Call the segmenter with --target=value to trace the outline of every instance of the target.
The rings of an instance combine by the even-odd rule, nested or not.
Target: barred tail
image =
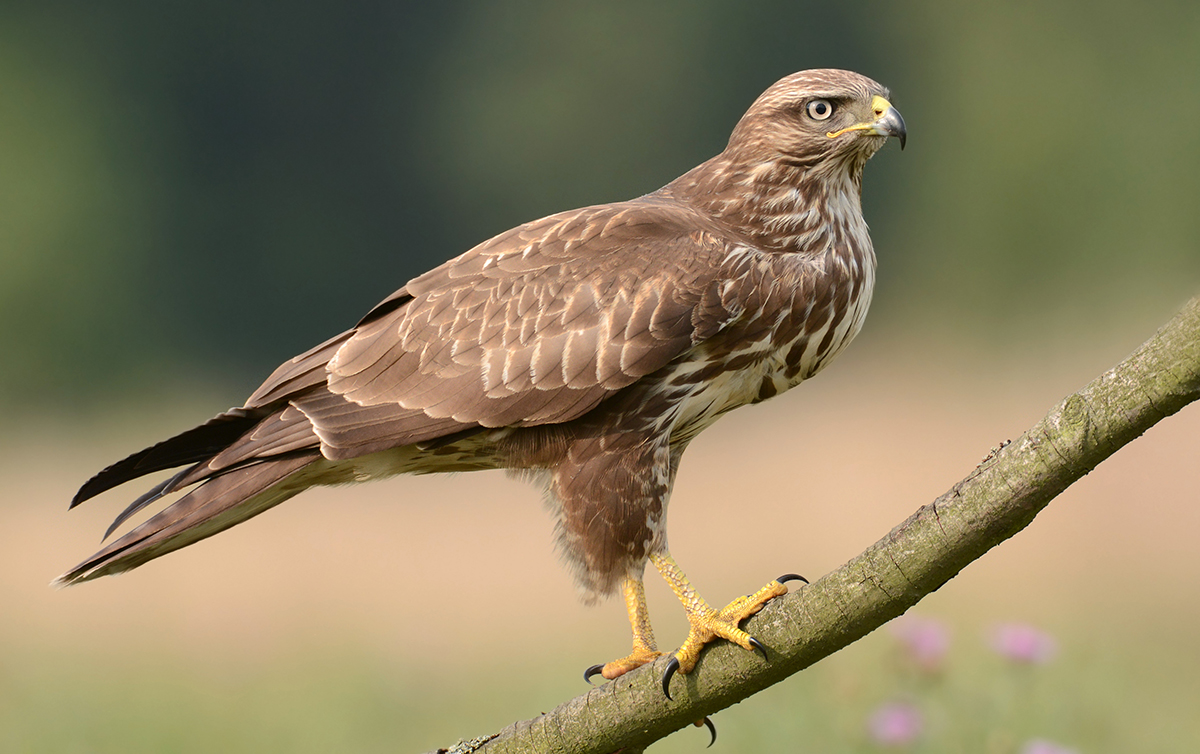
[[[130,570],[148,561],[206,538],[248,519],[292,497],[311,485],[312,474],[304,472],[305,468],[322,460],[319,452],[309,451],[274,458],[233,468],[208,479],[162,511],[56,579],[53,585],[64,586]]]

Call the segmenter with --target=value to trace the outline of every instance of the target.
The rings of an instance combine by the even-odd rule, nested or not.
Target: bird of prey
[[[704,645],[718,637],[766,653],[738,624],[787,589],[778,580],[717,610],[698,594],[667,550],[667,504],[682,454],[692,439],[731,409],[774,397],[823,369],[860,330],[871,298],[876,261],[859,200],[863,165],[892,136],[905,143],[905,124],[882,85],[848,70],[809,70],[787,76],[767,89],[737,123],[724,151],[660,189],[636,199],[555,214],[504,232],[405,284],[348,330],[281,365],[243,405],[103,469],[80,488],[71,507],[147,473],[183,468],[130,503],[105,536],[145,507],[176,491],[181,497],[59,578],[66,585],[126,571],[240,523],[313,486],[366,481],[400,474],[506,469],[542,486],[555,522],[558,549],[587,598],[623,593],[633,631],[631,654],[588,671],[611,679],[659,657],[642,588],[645,565],[652,562],[680,599],[692,629],[666,666],[664,692],[673,672],[691,672]]]

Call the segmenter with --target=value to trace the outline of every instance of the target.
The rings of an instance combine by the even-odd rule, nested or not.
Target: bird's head
[[[800,71],[781,79],[760,96],[738,123],[731,137],[726,153],[745,168],[752,169],[765,163],[779,163],[806,170],[821,171],[839,168],[860,169],[866,160],[882,147],[888,137],[897,137],[903,149],[906,136],[905,122],[890,102],[888,89],[872,80],[854,72],[831,69]]]

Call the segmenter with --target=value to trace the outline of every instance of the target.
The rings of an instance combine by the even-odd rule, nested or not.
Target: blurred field
[[[627,650],[627,625],[619,603],[583,607],[550,549],[550,526],[533,491],[496,473],[416,478],[307,494],[242,526],[127,575],[57,592],[46,584],[92,550],[100,533],[128,496],[111,493],[69,514],[64,507],[80,480],[115,458],[212,413],[212,406],[131,422],[127,413],[80,433],[50,426],[33,443],[6,443],[0,475],[8,504],[0,510],[0,589],[6,609],[0,630],[0,750],[49,752],[422,751],[535,715],[584,690],[580,671]],[[1174,752],[1200,749],[1195,627],[1200,612],[1198,526],[1200,411],[1194,406],[1158,426],[1057,499],[1027,531],[993,551],[915,610],[948,621],[956,635],[944,678],[919,693],[935,713],[919,751],[1014,751],[1027,737],[1042,736],[1087,752]],[[732,414],[693,445],[683,465],[671,508],[673,553],[711,601],[723,601],[785,570],[816,577],[838,566],[967,473],[996,443],[1015,437],[1059,399],[1124,356],[1148,332],[1118,336],[1106,351],[1064,359],[1024,354],[1006,363],[961,349],[914,353],[871,333],[827,372],[784,398]],[[889,659],[895,640],[878,634],[781,685],[717,716],[720,751],[869,751],[862,722],[872,706],[900,688]],[[1062,650],[1052,664],[1015,675],[983,646],[988,626],[1009,619],[1031,622],[1056,635]],[[683,638],[683,616],[666,588],[650,578],[650,600],[661,644],[673,645]],[[707,741],[704,732],[687,729],[654,750],[695,751]]]

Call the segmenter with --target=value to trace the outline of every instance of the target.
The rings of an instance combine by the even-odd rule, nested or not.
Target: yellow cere
[[[892,106],[886,99],[877,95],[872,98],[871,105],[875,120],[883,117]],[[868,130],[874,126],[874,121],[855,124],[834,132],[827,132],[827,138],[835,138],[847,132],[862,130]]]

